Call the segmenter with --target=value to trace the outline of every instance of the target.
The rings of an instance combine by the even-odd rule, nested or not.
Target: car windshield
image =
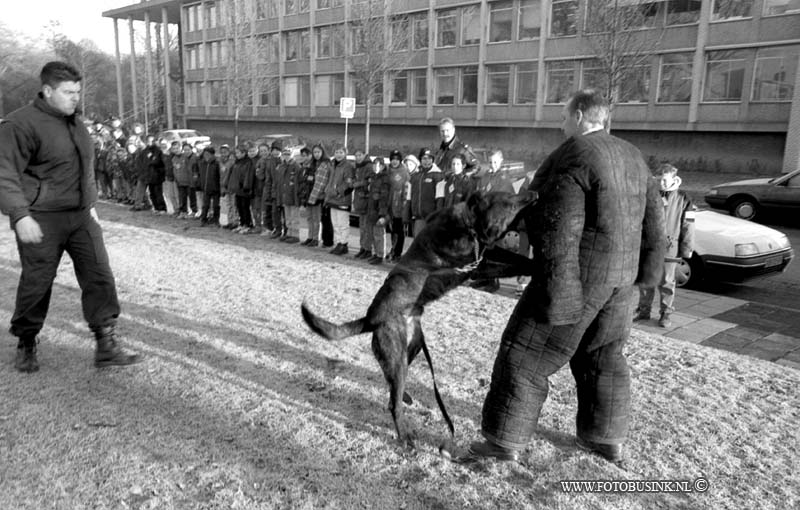
[[[181,131],[180,134],[181,138],[187,138],[201,136],[197,131],[191,130],[187,130],[189,131]]]
[[[280,141],[283,147],[300,145],[300,142],[298,138],[293,136],[285,136],[278,137],[270,136],[266,136],[264,140],[267,145],[271,145],[274,141]]]

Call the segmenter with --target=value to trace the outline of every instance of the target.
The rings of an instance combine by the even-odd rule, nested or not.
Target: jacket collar
[[[79,112],[76,108],[76,112],[69,116],[65,115],[54,108],[48,103],[41,92],[38,92],[33,102],[34,107],[35,107],[41,111],[59,119],[67,119],[70,123],[75,124]]]

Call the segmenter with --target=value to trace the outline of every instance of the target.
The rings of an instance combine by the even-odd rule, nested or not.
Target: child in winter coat
[[[348,250],[349,220],[350,216],[351,198],[354,176],[353,166],[346,159],[346,150],[343,146],[337,148],[334,152],[334,160],[329,179],[325,191],[325,204],[330,207],[331,221],[333,226],[335,247],[331,250],[331,254],[340,255],[347,254]]]
[[[402,153],[398,150],[393,150],[389,157],[390,161],[388,170],[390,181],[389,214],[390,218],[388,229],[391,234],[391,248],[385,259],[390,262],[399,260],[403,252],[406,229],[405,225],[408,221],[407,208],[407,196],[409,185],[409,175],[408,168],[402,164]]]
[[[320,242],[320,228],[322,224],[323,216],[323,206],[325,189],[329,180],[331,165],[329,160],[322,145],[318,144],[312,147],[312,158],[310,162],[310,166],[309,173],[313,174],[313,185],[307,200],[308,208],[308,238],[303,244],[312,247],[318,246]],[[327,220],[330,221],[330,215],[328,210]],[[332,246],[332,238],[328,244]],[[323,238],[326,236],[323,228]]]
[[[451,160],[451,166],[449,175],[446,179],[444,203],[444,207],[449,207],[465,200],[470,193],[476,189],[476,180],[471,176],[464,173],[466,159],[464,155],[459,153],[454,155]]]
[[[373,174],[369,180],[368,191],[367,213],[365,217],[367,225],[371,226],[372,242],[372,255],[368,260],[369,264],[377,265],[382,263],[386,254],[386,231],[391,219],[390,212],[391,190],[391,179],[383,158],[377,157],[372,164]]]
[[[298,164],[292,157],[290,148],[286,147],[282,150],[281,161],[277,168],[277,173],[280,177],[278,182],[280,187],[278,195],[278,204],[283,208],[286,221],[286,235],[279,237],[280,241],[288,243],[295,243],[299,242],[299,211],[301,203],[299,197],[299,186],[302,173]]]
[[[355,256],[355,259],[370,258],[372,254],[373,242],[373,225],[367,222],[367,204],[370,196],[369,187],[370,182],[374,174],[370,158],[365,152],[359,149],[355,153],[355,179],[353,183],[353,196],[352,213],[359,216],[359,231],[360,249]]]
[[[420,152],[420,171],[410,176],[411,186],[411,214],[414,224],[413,229],[416,234],[425,227],[425,218],[435,211],[443,208],[445,191],[445,179],[443,171],[434,164],[434,157],[432,151],[424,147]]]
[[[220,168],[218,160],[216,158],[216,150],[209,146],[203,150],[201,159],[198,163],[200,182],[200,188],[203,193],[204,199],[201,211],[201,226],[209,225],[208,213],[211,208],[212,216],[210,223],[214,226],[219,226],[220,208]]]
[[[247,156],[247,147],[243,145],[238,145],[234,151],[235,161],[233,166],[228,174],[228,178],[225,184],[224,191],[234,196],[236,203],[237,210],[240,220],[240,227],[234,231],[243,234],[249,234],[252,230],[253,224],[250,209],[250,201],[252,197],[254,182],[254,175],[255,171],[254,167],[253,160]]]

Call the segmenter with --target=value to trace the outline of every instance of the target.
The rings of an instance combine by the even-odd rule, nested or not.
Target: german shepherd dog
[[[399,441],[414,449],[414,436],[407,431],[400,400],[411,403],[411,399],[404,391],[408,367],[422,348],[431,371],[436,399],[449,429],[452,443],[454,429],[437,389],[432,365],[419,320],[426,306],[469,279],[498,278],[531,273],[531,259],[494,246],[500,240],[524,209],[535,202],[536,196],[534,192],[524,192],[518,195],[500,192],[474,192],[463,202],[435,212],[426,219],[426,225],[415,237],[413,243],[391,271],[375,296],[364,317],[342,324],[334,324],[312,313],[304,301],[301,308],[304,320],[314,332],[329,340],[338,340],[362,333],[372,332],[372,349],[390,388],[389,405]],[[445,456],[449,454],[445,445],[439,448]]]

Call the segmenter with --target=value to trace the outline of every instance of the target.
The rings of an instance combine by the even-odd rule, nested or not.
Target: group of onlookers
[[[335,147],[331,158],[321,143],[304,147],[297,153],[277,142],[258,145],[247,143],[231,148],[226,144],[201,148],[175,142],[169,145],[150,136],[138,147],[108,152],[103,161],[98,160],[98,182],[105,182],[105,175],[111,169],[110,185],[101,188],[106,197],[130,203],[133,210],[153,210],[157,213],[170,212],[180,218],[199,218],[202,225],[219,226],[241,234],[259,234],[288,243],[298,243],[311,247],[323,246],[338,255],[347,255],[351,216],[358,217],[360,248],[354,256],[375,265],[398,260],[403,253],[406,237],[424,228],[426,217],[438,209],[455,205],[475,190],[516,192],[527,188],[530,176],[504,172],[502,151],[492,151],[488,168],[483,169],[469,147],[457,139],[452,119],[446,118],[439,124],[442,142],[437,149],[423,148],[416,154],[404,154],[396,148],[386,157],[373,157],[363,150],[356,150],[351,160],[344,146]],[[477,282],[487,290],[496,290],[497,281]],[[306,240],[300,240],[301,221],[305,222]],[[145,190],[150,189],[149,202]]]

